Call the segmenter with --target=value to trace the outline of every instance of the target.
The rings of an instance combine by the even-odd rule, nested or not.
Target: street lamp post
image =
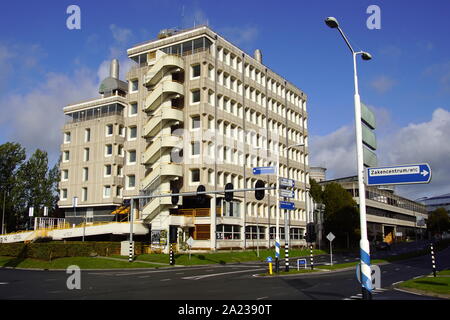
[[[362,137],[361,114],[361,105],[358,84],[356,58],[360,54],[363,60],[369,60],[373,58],[369,53],[361,51],[355,52],[339,25],[337,19],[333,17],[328,17],[324,22],[331,28],[337,28],[352,53],[354,70],[354,79],[355,93],[354,97],[355,117],[356,144],[357,154],[358,185],[359,189],[360,228],[361,230],[360,251],[361,274],[362,294],[364,300],[372,300],[372,287],[370,261],[370,251],[369,242],[367,238],[366,204],[364,177],[363,150]]]

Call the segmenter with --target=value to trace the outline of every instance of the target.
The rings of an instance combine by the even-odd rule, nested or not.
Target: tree
[[[315,179],[310,178],[310,190],[309,192],[315,203],[323,203],[323,194],[322,187],[317,183]]]
[[[359,217],[357,205],[350,193],[345,190],[342,186],[336,183],[331,183],[326,185],[322,195],[323,197],[323,203],[325,206],[324,218],[325,222],[324,225],[326,234],[332,232],[336,237],[337,244],[343,244],[348,241],[353,243],[358,237],[358,225]]]
[[[15,200],[16,196],[15,192],[15,186],[17,183],[17,173],[20,167],[26,158],[25,149],[20,144],[7,142],[7,143],[0,145],[0,200],[2,213],[3,215],[3,207],[5,210],[5,224],[9,231],[13,228],[9,227],[14,225]],[[5,198],[5,204],[3,202]]]
[[[440,234],[449,230],[450,228],[450,220],[449,216],[447,212],[444,208],[439,208],[434,211],[430,213],[427,223],[428,229],[434,234]]]

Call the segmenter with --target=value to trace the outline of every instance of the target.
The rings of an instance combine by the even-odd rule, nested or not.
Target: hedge
[[[34,243],[12,243],[0,244],[0,256],[6,256],[22,258],[32,258],[44,260],[51,260],[55,258],[72,257],[82,257],[99,255],[102,256],[116,255],[120,254],[121,242],[39,242]],[[135,243],[135,253],[140,254],[144,253],[144,243]]]

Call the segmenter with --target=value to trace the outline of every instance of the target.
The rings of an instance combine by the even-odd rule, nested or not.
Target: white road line
[[[137,275],[148,274],[166,272],[172,272],[175,270],[173,269],[167,269],[163,270],[159,270],[155,271],[156,270],[136,272],[117,273],[110,273],[106,275],[109,275],[122,276]],[[211,267],[206,268],[204,267],[202,268],[189,268],[189,270],[202,270],[210,268]],[[104,273],[88,273],[91,275],[104,275]]]
[[[6,285],[10,283],[7,282],[0,282],[0,285]]]
[[[181,279],[190,280],[199,280],[205,278],[217,276],[231,274],[248,272],[252,272],[260,270],[266,270],[266,268],[262,269],[253,269],[237,271],[232,272],[228,272],[212,274],[198,276],[184,277]]]
[[[394,285],[394,286],[404,281],[399,281],[392,284]]]
[[[268,298],[266,295],[265,297],[261,297],[256,299],[257,300],[267,299]]]
[[[151,276],[140,276],[137,278],[149,278]]]
[[[162,281],[170,281],[172,279],[161,279],[163,280],[159,280]]]
[[[181,274],[184,274],[184,272],[175,273],[178,275]]]

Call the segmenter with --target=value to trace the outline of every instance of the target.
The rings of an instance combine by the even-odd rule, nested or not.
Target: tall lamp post
[[[357,161],[359,196],[360,222],[361,235],[360,246],[361,279],[363,300],[372,300],[372,287],[370,261],[370,249],[369,242],[367,238],[366,203],[365,187],[364,180],[363,148],[362,139],[361,112],[361,105],[358,86],[356,58],[359,54],[363,60],[371,60],[372,56],[368,53],[363,51],[355,52],[339,25],[337,19],[333,17],[328,17],[325,21],[326,25],[334,29],[338,29],[341,35],[352,53],[354,69],[354,79],[355,93],[354,97],[355,117],[356,139]]]

